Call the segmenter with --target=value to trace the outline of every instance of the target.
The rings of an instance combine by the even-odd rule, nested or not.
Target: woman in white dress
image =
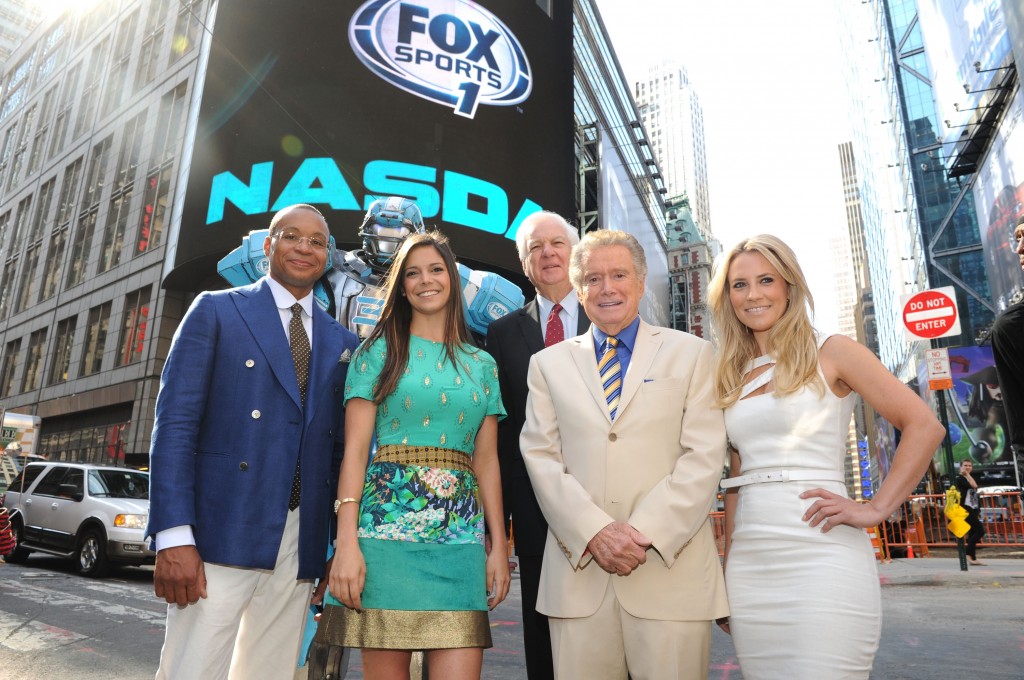
[[[760,235],[742,241],[720,261],[711,286],[710,297],[720,339],[716,378],[717,396],[725,411],[733,475],[721,485],[726,489],[726,581],[732,617],[719,623],[732,635],[744,679],[826,680],[844,678],[868,678],[881,630],[880,591],[872,547],[864,529],[881,523],[896,510],[921,479],[945,431],[922,400],[892,375],[869,350],[845,336],[818,337],[811,325],[812,298],[792,250],[775,236]],[[854,391],[903,434],[890,471],[870,502],[861,504],[848,499],[843,474],[849,423],[855,400]]]

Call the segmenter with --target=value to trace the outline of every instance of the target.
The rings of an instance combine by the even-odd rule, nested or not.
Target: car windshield
[[[129,470],[90,470],[89,475],[89,492],[91,496],[102,497],[145,499],[149,499],[149,482],[147,474]]]

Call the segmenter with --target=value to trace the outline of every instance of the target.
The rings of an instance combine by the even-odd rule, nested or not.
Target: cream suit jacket
[[[587,617],[597,611],[611,579],[619,604],[635,618],[688,621],[715,619],[728,614],[722,571],[708,517],[725,462],[726,436],[722,411],[714,406],[712,349],[710,343],[686,333],[641,323],[621,393],[616,420],[612,423],[600,384],[593,335],[589,332],[539,352],[531,361],[528,378],[529,395],[525,423],[520,440],[523,457],[541,508],[549,524],[537,608],[544,615],[565,618]],[[591,538],[612,521],[627,522],[653,541],[646,563],[624,578],[606,573],[585,551]]]

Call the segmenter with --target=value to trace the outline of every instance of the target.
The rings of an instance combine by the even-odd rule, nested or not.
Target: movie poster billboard
[[[163,285],[193,291],[197,282],[209,278],[217,260],[239,244],[247,231],[265,227],[276,210],[294,203],[311,203],[323,211],[340,248],[358,247],[358,227],[370,202],[395,194],[416,200],[428,225],[438,227],[450,237],[457,255],[468,265],[522,278],[513,238],[524,217],[542,208],[573,216],[575,176],[572,63],[572,4],[566,0],[548,4],[515,0],[220,0],[217,6],[173,268]]]
[[[961,461],[970,460],[975,464],[976,475],[984,486],[1016,484],[1008,433],[1007,418],[993,360],[991,346],[948,348],[953,384],[953,389],[946,391],[948,430],[952,445],[954,464],[958,466]],[[926,371],[923,363],[919,369],[923,396],[933,403],[937,402],[928,395]],[[946,474],[944,455],[941,451],[936,460],[937,467],[942,474]]]

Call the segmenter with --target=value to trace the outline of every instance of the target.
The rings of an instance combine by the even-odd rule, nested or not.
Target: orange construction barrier
[[[866,529],[877,560],[883,562],[887,562],[891,561],[887,554],[884,544],[880,536],[879,527],[871,527]]]
[[[922,557],[929,557],[930,553],[927,543],[924,539],[925,535],[924,523],[919,515],[914,521],[909,524],[906,530],[907,559],[915,558],[914,549],[916,545]]]

